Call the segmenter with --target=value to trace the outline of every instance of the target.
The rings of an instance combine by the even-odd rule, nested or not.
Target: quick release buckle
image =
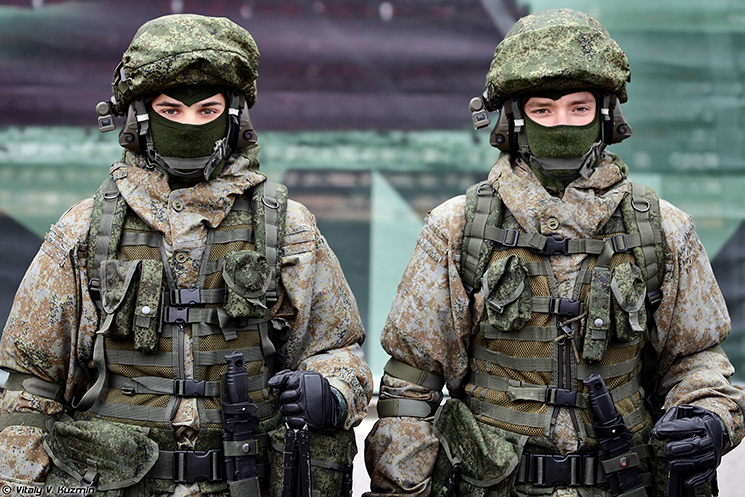
[[[564,298],[559,298],[551,297],[549,300],[549,313],[569,317],[577,317],[581,312],[581,307],[582,303],[581,301]]]
[[[550,237],[546,237],[546,244],[543,250],[538,252],[539,254],[546,255],[554,255],[559,254],[568,255],[568,242],[571,238],[566,238],[554,237],[548,236]]]
[[[206,382],[203,380],[199,381],[191,379],[175,379],[173,385],[173,393],[175,396],[186,397],[205,397],[205,388]]]
[[[184,307],[180,307],[168,306],[166,309],[164,320],[165,323],[186,323],[188,319],[188,308]]]
[[[223,464],[222,450],[215,449],[207,451],[174,451],[173,456],[173,479],[175,483],[186,483],[190,484],[200,480],[207,480],[211,482],[222,481],[222,462]]]
[[[577,404],[577,391],[558,388],[546,388],[545,403],[553,405],[568,407],[575,407]]]
[[[177,289],[170,291],[170,304],[176,306],[184,306],[201,304],[201,295],[199,289]]]
[[[533,456],[533,474],[534,478],[533,485],[540,487],[550,487],[564,485],[572,487],[577,486],[581,486],[583,482],[583,471],[582,456],[575,454],[570,454],[565,456],[553,455],[544,455],[541,454]]]

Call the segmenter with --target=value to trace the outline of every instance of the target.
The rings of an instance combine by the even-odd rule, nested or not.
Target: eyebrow
[[[200,108],[205,107],[215,106],[224,105],[221,101],[217,100],[213,100],[215,101],[209,101],[201,103],[199,105]]]

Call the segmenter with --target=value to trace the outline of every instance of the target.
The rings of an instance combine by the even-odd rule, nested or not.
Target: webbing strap
[[[145,246],[153,248],[159,248],[160,244],[160,234],[156,232],[123,232],[121,236],[120,246]]]
[[[516,332],[505,332],[483,321],[480,325],[484,338],[491,339],[498,339],[520,341],[543,342],[552,342],[556,337],[556,326],[541,327],[533,326],[527,326]]]
[[[94,206],[100,206],[101,217],[97,227],[97,235],[90,242],[95,245],[93,256],[89,270],[89,279],[99,279],[99,267],[101,262],[109,258],[110,249],[114,219],[118,210],[126,209],[126,203],[121,196],[115,181],[111,176],[101,186],[96,195]],[[112,250],[116,250],[115,246]]]
[[[462,271],[461,277],[464,283],[470,288],[474,288],[477,284],[476,280],[480,280],[480,275],[476,274],[481,252],[481,246],[485,238],[485,234],[488,220],[491,209],[492,199],[496,196],[496,192],[488,181],[484,181],[474,186],[475,190],[469,189],[469,193],[474,192],[477,198],[475,215],[472,221],[466,224],[464,235],[465,244],[462,249],[462,261],[461,265]]]
[[[253,228],[239,228],[241,229],[227,230],[214,230],[213,243],[223,244],[238,241],[244,241],[253,242]]]
[[[379,418],[405,416],[423,418],[427,418],[433,416],[438,407],[438,403],[429,403],[424,401],[412,399],[383,399],[378,401],[377,410]]]
[[[97,332],[94,338],[93,362],[98,375],[97,379],[92,387],[88,389],[78,402],[72,400],[72,406],[79,411],[87,411],[96,401],[100,395],[106,382],[107,372],[104,347],[105,338],[103,334],[107,331],[113,320],[113,314],[107,314],[101,330]]]
[[[546,431],[551,417],[544,413],[528,413],[515,410],[502,406],[492,404],[470,396],[465,396],[464,401],[475,415],[482,415],[505,422],[526,427],[540,428]]]
[[[134,366],[170,367],[172,364],[171,353],[160,353],[151,355],[147,355],[131,350],[116,350],[108,349],[106,352],[107,363],[123,365]],[[195,351],[195,355],[199,355],[201,365],[209,366],[221,364],[225,364],[225,354],[230,352],[230,350],[218,350],[216,351]],[[234,349],[244,354],[244,360],[247,362],[263,360],[263,356],[260,347],[246,347],[248,348]]]
[[[277,252],[278,234],[278,218],[277,211],[279,207],[279,203],[277,197],[277,184],[268,180],[264,182],[263,195],[265,227],[266,258],[270,269],[269,283],[269,287],[267,291],[267,307],[271,308],[277,299],[276,276],[278,250]]]
[[[647,279],[647,289],[648,293],[652,293],[660,289],[658,263],[654,245],[662,243],[662,236],[660,230],[653,230],[650,215],[652,207],[646,197],[646,188],[642,185],[632,182],[632,205],[635,215],[637,225],[641,239],[641,249],[643,253],[646,268],[645,272]]]
[[[440,375],[420,370],[391,357],[384,367],[384,371],[390,375],[396,378],[402,379],[431,390],[441,390],[445,383],[444,378]]]
[[[472,343],[470,349],[469,357],[477,360],[481,360],[511,369],[520,371],[543,372],[552,371],[552,357],[518,357],[510,356],[494,351],[489,350],[479,345]]]
[[[616,364],[606,365],[577,365],[577,376],[580,378],[586,378],[595,373],[604,378],[612,378],[624,375],[633,372],[640,362],[640,349],[634,357],[628,360]]]
[[[14,390],[19,391],[24,390],[33,395],[60,402],[63,400],[63,390],[61,386],[53,382],[47,381],[30,374],[21,373],[12,371],[2,388],[8,390]]]
[[[170,407],[163,408],[151,406],[133,405],[116,403],[105,401],[100,401],[90,408],[90,412],[103,416],[121,419],[129,419],[139,421],[159,422],[162,423],[170,421],[172,412]],[[208,424],[222,424],[222,411],[215,409],[206,409],[200,412],[200,422]],[[276,410],[277,398],[257,404],[257,410],[255,415],[260,418],[264,418],[273,414]]]
[[[174,384],[180,381],[192,382],[194,380],[176,380],[168,378],[156,377],[143,377],[131,378],[115,374],[109,374],[108,387],[124,390],[126,395],[145,394],[174,395],[175,389]],[[203,390],[201,396],[220,396],[221,381],[206,381],[200,383],[199,389]]]
[[[259,482],[259,477],[252,477],[229,482],[230,492],[230,496],[253,497],[261,497]]]
[[[53,418],[49,416],[38,412],[12,412],[0,414],[0,431],[1,431],[10,426],[22,426],[40,428],[38,429],[46,430],[46,422]]]

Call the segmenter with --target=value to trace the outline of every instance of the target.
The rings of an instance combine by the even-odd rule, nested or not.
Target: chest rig
[[[608,386],[612,400],[627,426],[634,434],[651,426],[651,418],[645,406],[642,384],[642,353],[653,324],[652,313],[662,299],[661,286],[664,268],[660,222],[659,199],[651,188],[632,183],[632,191],[622,201],[614,214],[596,236],[586,239],[566,239],[525,233],[487,181],[470,187],[466,196],[466,223],[461,256],[461,275],[464,285],[471,295],[483,288],[484,310],[472,333],[469,354],[469,371],[463,383],[463,399],[478,420],[494,427],[524,436],[540,438],[550,436],[561,408],[567,408],[580,439],[593,445],[596,436],[588,402],[587,388],[581,380],[598,373]],[[564,481],[585,478],[572,484],[592,485],[598,479],[584,470],[572,467],[597,464],[593,457],[577,456],[577,460],[532,454],[526,448],[516,483],[548,484],[549,464],[572,466]],[[551,255],[586,254],[571,298],[558,298],[556,280],[549,259]]]
[[[160,447],[160,460],[148,477],[171,481],[162,489],[169,492],[174,483],[190,483],[196,480],[221,481],[223,377],[227,370],[226,355],[236,352],[243,354],[248,380],[248,395],[257,407],[255,415],[260,422],[253,454],[269,446],[267,431],[275,428],[278,421],[278,402],[266,387],[266,382],[276,370],[276,345],[270,335],[270,310],[277,301],[282,238],[285,224],[287,195],[285,186],[266,181],[235,199],[233,207],[219,226],[209,230],[196,284],[190,288],[178,288],[164,248],[163,235],[150,227],[128,207],[112,178],[102,184],[95,196],[89,239],[88,268],[91,294],[99,310],[99,327],[94,342],[93,363],[98,373],[96,381],[75,405],[78,412],[101,419],[148,428]],[[174,439],[172,420],[184,397],[195,397],[201,427],[195,451],[179,451]],[[184,349],[190,345],[193,359],[193,376],[186,379]],[[190,344],[184,332],[186,325],[192,326]],[[175,263],[182,263],[184,258],[175,251]]]

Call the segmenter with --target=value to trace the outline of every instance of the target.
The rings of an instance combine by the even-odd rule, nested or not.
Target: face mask
[[[185,124],[172,121],[150,109],[148,110],[153,141],[156,150],[164,157],[187,158],[209,157],[214,151],[215,143],[227,135],[228,116],[226,111],[212,121],[207,123],[198,125],[192,124]]]
[[[567,159],[583,157],[598,140],[600,135],[600,121],[597,115],[590,124],[580,126],[566,125],[561,125],[549,127],[539,124],[531,120],[526,115],[525,120],[525,129],[527,141],[533,156],[537,158],[556,158]]]

